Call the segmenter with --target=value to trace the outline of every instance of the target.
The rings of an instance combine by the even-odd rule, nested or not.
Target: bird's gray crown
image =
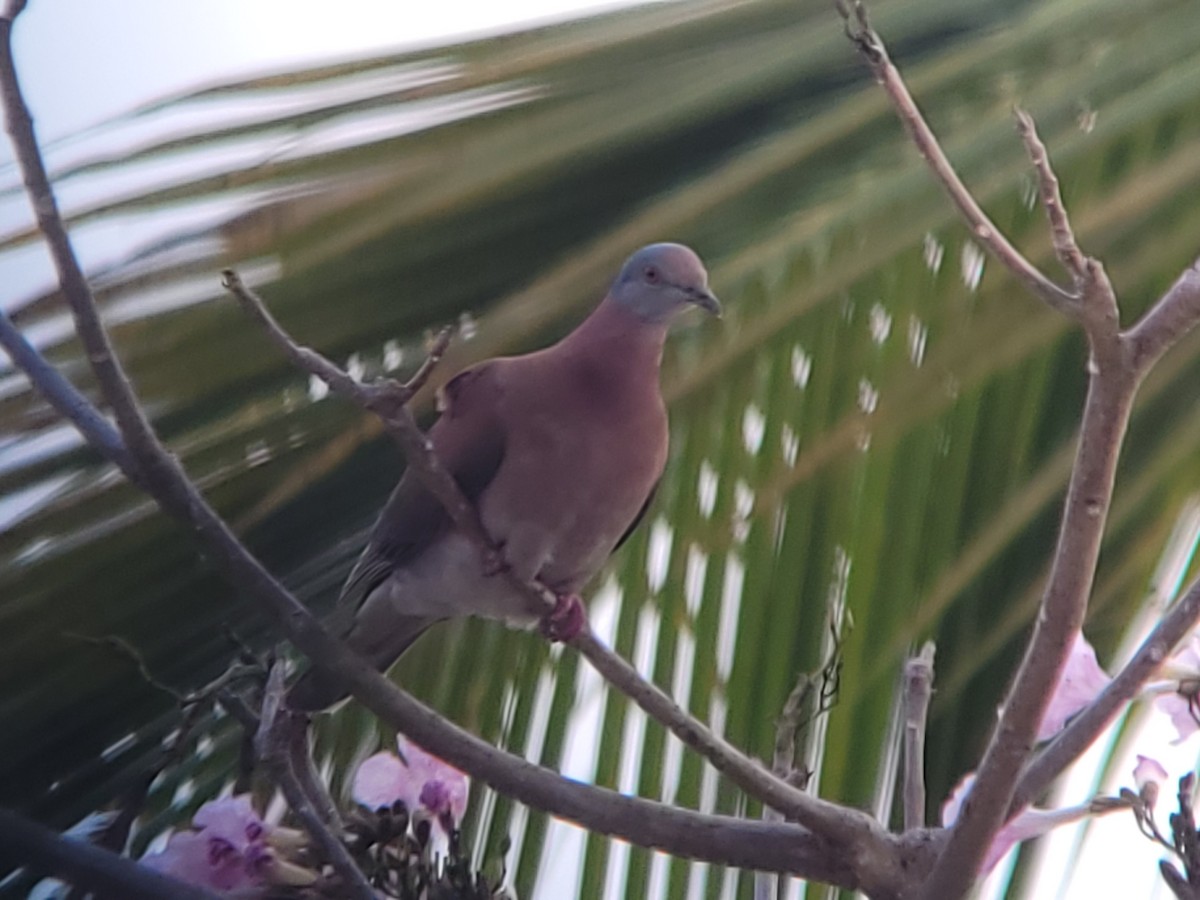
[[[610,292],[614,300],[635,312],[639,317],[649,322],[664,322],[689,305],[696,305],[716,315],[720,315],[720,305],[708,287],[706,269],[697,254],[686,246],[675,243],[656,243],[644,247],[636,252],[625,262]]]

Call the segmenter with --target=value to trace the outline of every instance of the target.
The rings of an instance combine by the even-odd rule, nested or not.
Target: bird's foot
[[[566,642],[577,636],[583,629],[586,624],[586,616],[581,599],[577,594],[557,594],[555,608],[539,621],[539,630],[546,639],[553,642]]]
[[[508,572],[511,568],[504,555],[504,544],[500,543],[496,548],[485,551],[483,562],[483,573],[485,577],[491,577]]]

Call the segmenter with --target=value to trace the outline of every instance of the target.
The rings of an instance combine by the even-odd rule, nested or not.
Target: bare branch
[[[91,403],[88,399],[40,354],[16,328],[5,311],[0,308],[0,342],[16,367],[23,371],[46,400],[63,418],[72,423],[94,449],[116,465],[134,484],[139,484],[140,473],[119,432]]]
[[[125,444],[132,456],[134,466],[141,466],[151,454],[161,453],[162,449],[133,393],[129,380],[114,355],[111,344],[98,314],[93,294],[75,255],[58,208],[37,143],[30,114],[21,93],[12,52],[11,33],[13,19],[25,8],[21,0],[10,0],[0,24],[0,97],[3,103],[6,129],[10,136],[29,199],[40,229],[45,238],[57,273],[59,285],[73,315],[76,329],[104,397],[114,414]],[[132,480],[144,488],[145,471]]]
[[[1033,760],[1021,776],[1009,810],[1014,812],[1036,800],[1062,771],[1087,748],[1153,677],[1173,650],[1200,622],[1200,578],[1187,590],[1147,637],[1129,662],[1094,700],[1067,725]]]
[[[1120,332],[1116,295],[1102,265],[1079,250],[1063,207],[1057,181],[1031,119],[1018,112],[1018,126],[1037,172],[1040,193],[1049,218],[1056,255],[1074,278],[1074,292],[1064,290],[1031,265],[996,229],[956,175],[867,19],[861,0],[836,0],[850,37],[892,101],[912,139],[978,239],[1038,297],[1080,322],[1088,336],[1091,356],[1089,392],[1059,539],[1034,633],[1004,703],[998,725],[977,772],[976,782],[921,893],[930,900],[962,897],[973,882],[987,847],[1009,813],[1016,779],[1031,753],[1036,730],[1085,614],[1114,483],[1116,465],[1141,371],[1135,368],[1131,344]]]
[[[7,809],[0,809],[0,868],[28,866],[38,872],[54,874],[80,887],[104,896],[127,898],[131,900],[218,900],[218,895],[202,888],[182,882],[83,840],[71,839]]]
[[[319,810],[323,805],[330,805],[327,797],[313,796],[310,792],[314,786],[305,784],[293,768],[290,747],[298,734],[303,741],[306,722],[295,720],[284,704],[284,672],[282,664],[277,662],[272,666],[263,695],[261,714],[257,719],[248,707],[238,699],[227,694],[222,696],[222,704],[253,734],[257,755],[282,791],[292,812],[299,818],[305,830],[343,881],[342,889],[347,896],[363,900],[374,900],[375,894],[365,876]]]
[[[299,368],[319,378],[337,393],[380,415],[407,404],[424,385],[448,349],[452,332],[450,328],[444,328],[433,341],[426,358],[410,380],[403,383],[390,379],[383,379],[367,384],[358,381],[318,352],[298,345],[279,324],[260,297],[245,285],[235,270],[227,269],[222,272],[222,285],[237,299],[244,310],[259,323],[273,343]]]
[[[1079,318],[1080,297],[1057,285],[1025,258],[993,223],[960,179],[912,97],[898,70],[890,59],[883,41],[870,25],[864,4],[859,0],[835,0],[835,4],[846,24],[846,34],[855,45],[874,76],[889,96],[898,115],[920,153],[965,220],[973,235],[992,255],[1034,294],[1053,308],[1072,318]]]
[[[1078,293],[1086,277],[1085,258],[1078,245],[1061,196],[1059,181],[1050,163],[1046,148],[1037,133],[1035,122],[1027,112],[1018,108],[1015,112],[1018,129],[1037,174],[1040,197],[1051,227],[1052,240],[1057,257],[1073,280]]]
[[[309,748],[308,731],[308,722],[296,717],[290,732],[287,744],[291,767],[299,781],[301,789],[312,802],[321,820],[326,823],[336,832],[341,832],[344,826],[342,818],[332,798],[316,770],[313,758]]]
[[[1017,674],[1007,694],[995,732],[977,772],[976,781],[951,832],[950,839],[925,887],[924,896],[931,900],[963,896],[973,882],[990,841],[1006,821],[1018,777],[1032,750],[1036,731],[1067,658],[1072,640],[1083,625],[1115,479],[1116,465],[1128,421],[1137,381],[1127,369],[1106,367],[1092,377],[1082,423],[1079,442],[1056,551],[1034,631]]]
[[[242,306],[264,329],[272,340],[297,367],[324,381],[334,392],[376,414],[388,433],[397,443],[426,488],[442,503],[454,524],[480,548],[486,566],[499,570],[500,551],[482,526],[474,509],[435,454],[407,407],[408,402],[425,381],[444,352],[450,336],[448,331],[442,332],[427,359],[407,384],[388,379],[368,384],[358,382],[327,358],[313,350],[299,346],[279,325],[258,295],[245,286],[234,270],[224,270],[222,283],[237,299]],[[536,616],[554,609],[555,598],[552,593],[534,588],[510,576],[510,580],[529,598],[529,610]]]
[[[919,655],[907,660],[904,671],[904,709],[905,723],[904,746],[904,826],[906,830],[924,827],[927,803],[924,770],[924,751],[928,710],[932,694],[935,648],[934,642],[926,642]]]
[[[776,725],[776,731],[772,767],[777,776],[791,781],[795,765],[797,736],[809,707],[813,705],[812,697],[819,688],[819,678],[807,672],[802,672],[786,700]]]
[[[1131,345],[1134,364],[1140,371],[1146,371],[1175,343],[1200,322],[1200,259],[1197,259],[1175,282],[1171,287],[1129,331],[1127,336]]]
[[[808,795],[729,744],[702,723],[689,715],[658,687],[644,680],[629,663],[598,641],[588,626],[570,642],[609,683],[616,687],[684,743],[703,756],[742,789],[789,819],[835,839],[851,842],[859,840],[865,825],[872,830],[879,827],[872,819],[830,803]]]
[[[109,635],[98,637],[68,631],[64,636],[86,643],[109,648],[135,666],[143,681],[157,690],[168,695],[180,705],[188,702],[187,696],[159,679],[153,674],[141,652],[127,640],[117,635]]]

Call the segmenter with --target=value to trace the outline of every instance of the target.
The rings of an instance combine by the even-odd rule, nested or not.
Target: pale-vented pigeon
[[[561,598],[548,632],[564,640],[583,623],[577,593],[640,521],[662,473],[668,450],[668,424],[658,376],[668,322],[693,304],[718,315],[720,305],[708,288],[705,267],[692,249],[665,242],[642,248],[627,260],[604,300],[580,326],[553,346],[527,355],[489,360],[459,373],[442,389],[440,417],[428,433],[435,452],[479,512],[484,527],[502,550],[503,562],[523,579],[538,579]],[[386,670],[424,630],[437,621],[455,616],[478,615],[526,625],[531,619],[528,603],[502,574],[489,570],[480,549],[454,527],[444,509],[412,473],[406,472],[383,509],[368,544],[349,577],[326,625],[381,670]],[[288,694],[294,709],[320,710],[344,698],[348,692],[339,683],[314,670],[303,675]]]

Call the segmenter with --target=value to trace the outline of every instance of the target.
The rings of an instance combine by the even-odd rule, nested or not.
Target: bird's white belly
[[[410,564],[395,572],[385,583],[388,601],[403,615],[439,618],[473,615],[503,620],[510,625],[524,627],[536,622],[539,613],[528,610],[526,598],[516,591],[503,573],[486,574],[483,554],[473,542],[456,532],[451,532],[433,544]]]

